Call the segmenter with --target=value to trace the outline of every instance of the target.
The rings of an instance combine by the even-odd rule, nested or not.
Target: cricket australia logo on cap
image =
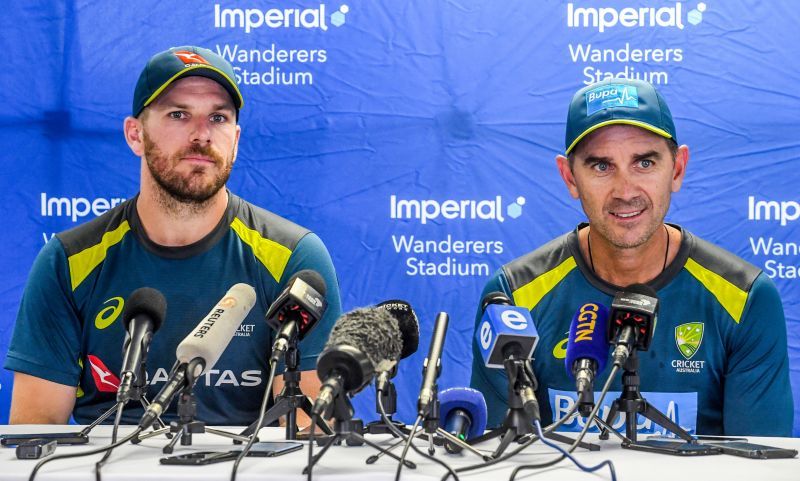
[[[588,91],[585,93],[587,117],[603,109],[619,107],[627,107],[638,108],[638,92],[635,86],[619,84],[608,84]]]
[[[183,50],[185,51],[176,51],[172,53],[183,62],[187,66],[194,64],[202,64],[209,65],[211,64],[200,55],[201,54]]]
[[[691,359],[699,349],[703,339],[704,325],[702,322],[689,322],[675,327],[675,338],[678,349],[686,360]]]

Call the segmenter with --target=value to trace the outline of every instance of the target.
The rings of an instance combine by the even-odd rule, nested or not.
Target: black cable
[[[455,471],[459,473],[480,469],[491,466],[506,460],[518,454],[539,439],[538,435],[533,435],[530,439],[511,451],[501,456],[479,464],[457,468]],[[548,426],[544,429],[544,433],[549,433],[557,429],[562,425],[578,410],[577,402],[560,420]],[[442,479],[441,481],[446,481],[450,475],[448,472]]]
[[[111,444],[115,443],[117,439],[118,430],[124,406],[124,403],[118,402],[117,412],[115,418],[112,434]],[[101,468],[106,462],[109,458],[114,448],[108,450],[101,460],[98,461],[95,465],[95,477],[96,481],[101,481]]]
[[[384,422],[394,434],[402,439],[406,439],[406,435],[395,426],[388,416],[383,405],[382,398],[378,392],[377,399],[377,404],[381,415]],[[411,447],[420,455],[441,465],[447,470],[449,475],[452,475],[455,481],[460,481],[454,469],[446,463],[426,453],[415,446],[412,441]],[[410,435],[413,439],[415,433]]]
[[[407,441],[405,445],[399,461],[398,466],[396,473],[395,481],[399,481],[402,468],[403,467],[408,450],[414,439],[418,426],[422,419],[422,415],[418,415],[412,428],[411,433],[408,437]],[[447,476],[449,476],[451,472],[447,472]]]
[[[611,371],[605,384],[600,394],[600,398],[595,404],[594,408],[588,417],[584,427],[578,437],[566,451],[568,453],[573,452],[583,439],[596,416],[615,376],[619,369],[619,366],[614,366]],[[520,471],[545,468],[554,465],[568,457],[563,454],[553,460],[544,463],[521,465],[516,467],[512,472],[508,481],[513,481]],[[616,479],[614,467],[610,463],[610,469],[612,473],[612,479]],[[561,421],[568,419],[572,414],[563,417]],[[577,408],[577,402],[573,407]]]
[[[110,449],[113,449],[131,440],[142,432],[142,427],[137,427],[131,434],[117,442],[103,447],[88,451],[58,455],[57,455],[43,459],[35,466],[29,478],[29,481],[34,481],[35,476],[42,466],[45,464],[55,460],[86,456],[103,452]]]
[[[255,441],[260,430],[266,413],[266,408],[269,399],[272,394],[272,387],[277,367],[277,362],[270,362],[271,366],[267,385],[260,408],[260,414],[257,421],[255,430],[252,434],[234,462],[231,474],[231,481],[235,481],[238,467],[242,459],[247,455]]]
[[[312,481],[312,472],[313,468],[312,464],[313,460],[313,446],[315,439],[315,431],[316,423],[319,418],[316,412],[312,412],[311,419],[311,424],[309,434],[309,441],[308,458],[309,456],[307,471],[307,481]]]

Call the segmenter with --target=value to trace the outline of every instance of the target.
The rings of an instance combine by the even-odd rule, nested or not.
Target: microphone
[[[312,408],[312,414],[329,419],[336,398],[341,395],[357,393],[369,383],[376,371],[385,371],[391,368],[398,360],[401,350],[399,329],[395,318],[386,309],[372,308],[361,308],[350,312],[342,316],[333,327],[328,340],[317,362],[318,377],[323,381],[319,395]]]
[[[419,342],[419,323],[416,315],[411,306],[408,302],[401,300],[388,300],[378,304],[376,308],[383,309],[394,317],[397,322],[402,346],[399,358],[404,359],[417,351]],[[390,379],[394,378],[397,372],[397,367],[396,365],[389,370],[381,372],[377,378],[376,383],[376,390],[380,392],[386,392],[389,388],[389,383]]]
[[[444,312],[439,312],[436,317],[433,333],[428,356],[424,362],[424,368],[423,381],[418,400],[418,412],[421,417],[427,415],[430,407],[435,398],[436,390],[436,382],[441,370],[441,356],[444,344],[447,327],[449,322],[449,318],[448,314]]]
[[[400,359],[404,359],[417,351],[419,343],[419,324],[417,316],[408,302],[401,300],[388,300],[378,304],[376,307],[384,309],[392,315],[397,321],[402,341],[402,349],[400,355]]]
[[[568,375],[575,379],[578,396],[578,408],[581,415],[585,417],[589,415],[594,405],[594,393],[593,389],[595,377],[603,371],[607,363],[609,347],[606,337],[608,321],[608,308],[599,303],[586,303],[580,307],[573,317],[570,327],[566,355],[565,364]]]
[[[265,315],[266,321],[271,328],[277,332],[269,362],[277,362],[288,349],[291,341],[295,338],[302,340],[315,326],[327,308],[325,281],[320,274],[312,270],[305,269],[298,272],[291,277],[287,283],[286,287],[272,304]]]
[[[514,306],[510,298],[501,292],[491,292],[482,299],[483,315],[479,327],[476,331],[476,339],[486,367],[497,369],[506,369],[511,381],[511,373],[506,366],[507,361],[523,361],[521,377],[515,374],[514,381],[525,411],[535,419],[539,419],[539,406],[535,396],[536,382],[530,363],[531,358],[539,339],[538,332],[527,309]]]
[[[621,367],[626,361],[633,349],[647,351],[652,340],[655,327],[657,321],[658,299],[656,292],[646,284],[634,284],[617,293],[612,302],[606,340],[615,347],[612,356],[614,364]]]
[[[117,392],[117,402],[125,403],[138,395],[132,391],[135,385],[145,385],[145,374],[144,369],[152,336],[161,326],[166,314],[166,300],[161,292],[152,288],[144,287],[136,290],[131,294],[125,304],[123,312],[123,320],[127,333],[123,348],[124,352],[122,367],[120,373],[120,382]]]
[[[465,387],[455,387],[443,390],[439,393],[440,409],[440,426],[453,436],[465,441],[481,435],[485,431],[487,423],[487,407],[483,394],[477,390]],[[449,441],[445,441],[445,450],[452,454],[459,453],[463,448]]]
[[[187,387],[191,387],[199,376],[214,366],[231,340],[236,331],[255,304],[256,294],[254,288],[242,282],[231,287],[223,297],[177,347],[176,352],[177,362],[164,386],[153,400],[140,420],[139,427],[146,430],[166,408],[177,392]]]

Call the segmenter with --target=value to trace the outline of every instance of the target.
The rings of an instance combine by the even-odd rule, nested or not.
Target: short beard
[[[143,132],[144,153],[148,168],[152,176],[160,188],[158,197],[161,204],[169,210],[183,210],[187,208],[192,211],[198,212],[203,210],[208,201],[224,187],[231,174],[233,153],[231,153],[230,162],[226,162],[222,157],[209,146],[194,144],[168,158]],[[212,159],[216,165],[223,166],[218,175],[210,182],[204,185],[193,185],[191,181],[196,179],[193,172],[187,177],[183,177],[171,169],[182,158],[192,154],[198,154]],[[195,172],[200,175],[201,170]]]

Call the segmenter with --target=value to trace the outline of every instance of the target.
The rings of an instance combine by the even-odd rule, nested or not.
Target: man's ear
[[[677,192],[680,190],[686,171],[689,159],[689,150],[687,145],[681,145],[677,150],[673,167],[672,183],[671,186],[672,192]]]
[[[566,185],[572,197],[576,199],[579,199],[578,191],[574,176],[568,158],[562,155],[557,155],[556,160],[558,169],[562,179]]]
[[[143,125],[142,121],[134,117],[129,116],[124,119],[124,135],[128,145],[135,155],[142,157],[144,154],[144,146]]]

